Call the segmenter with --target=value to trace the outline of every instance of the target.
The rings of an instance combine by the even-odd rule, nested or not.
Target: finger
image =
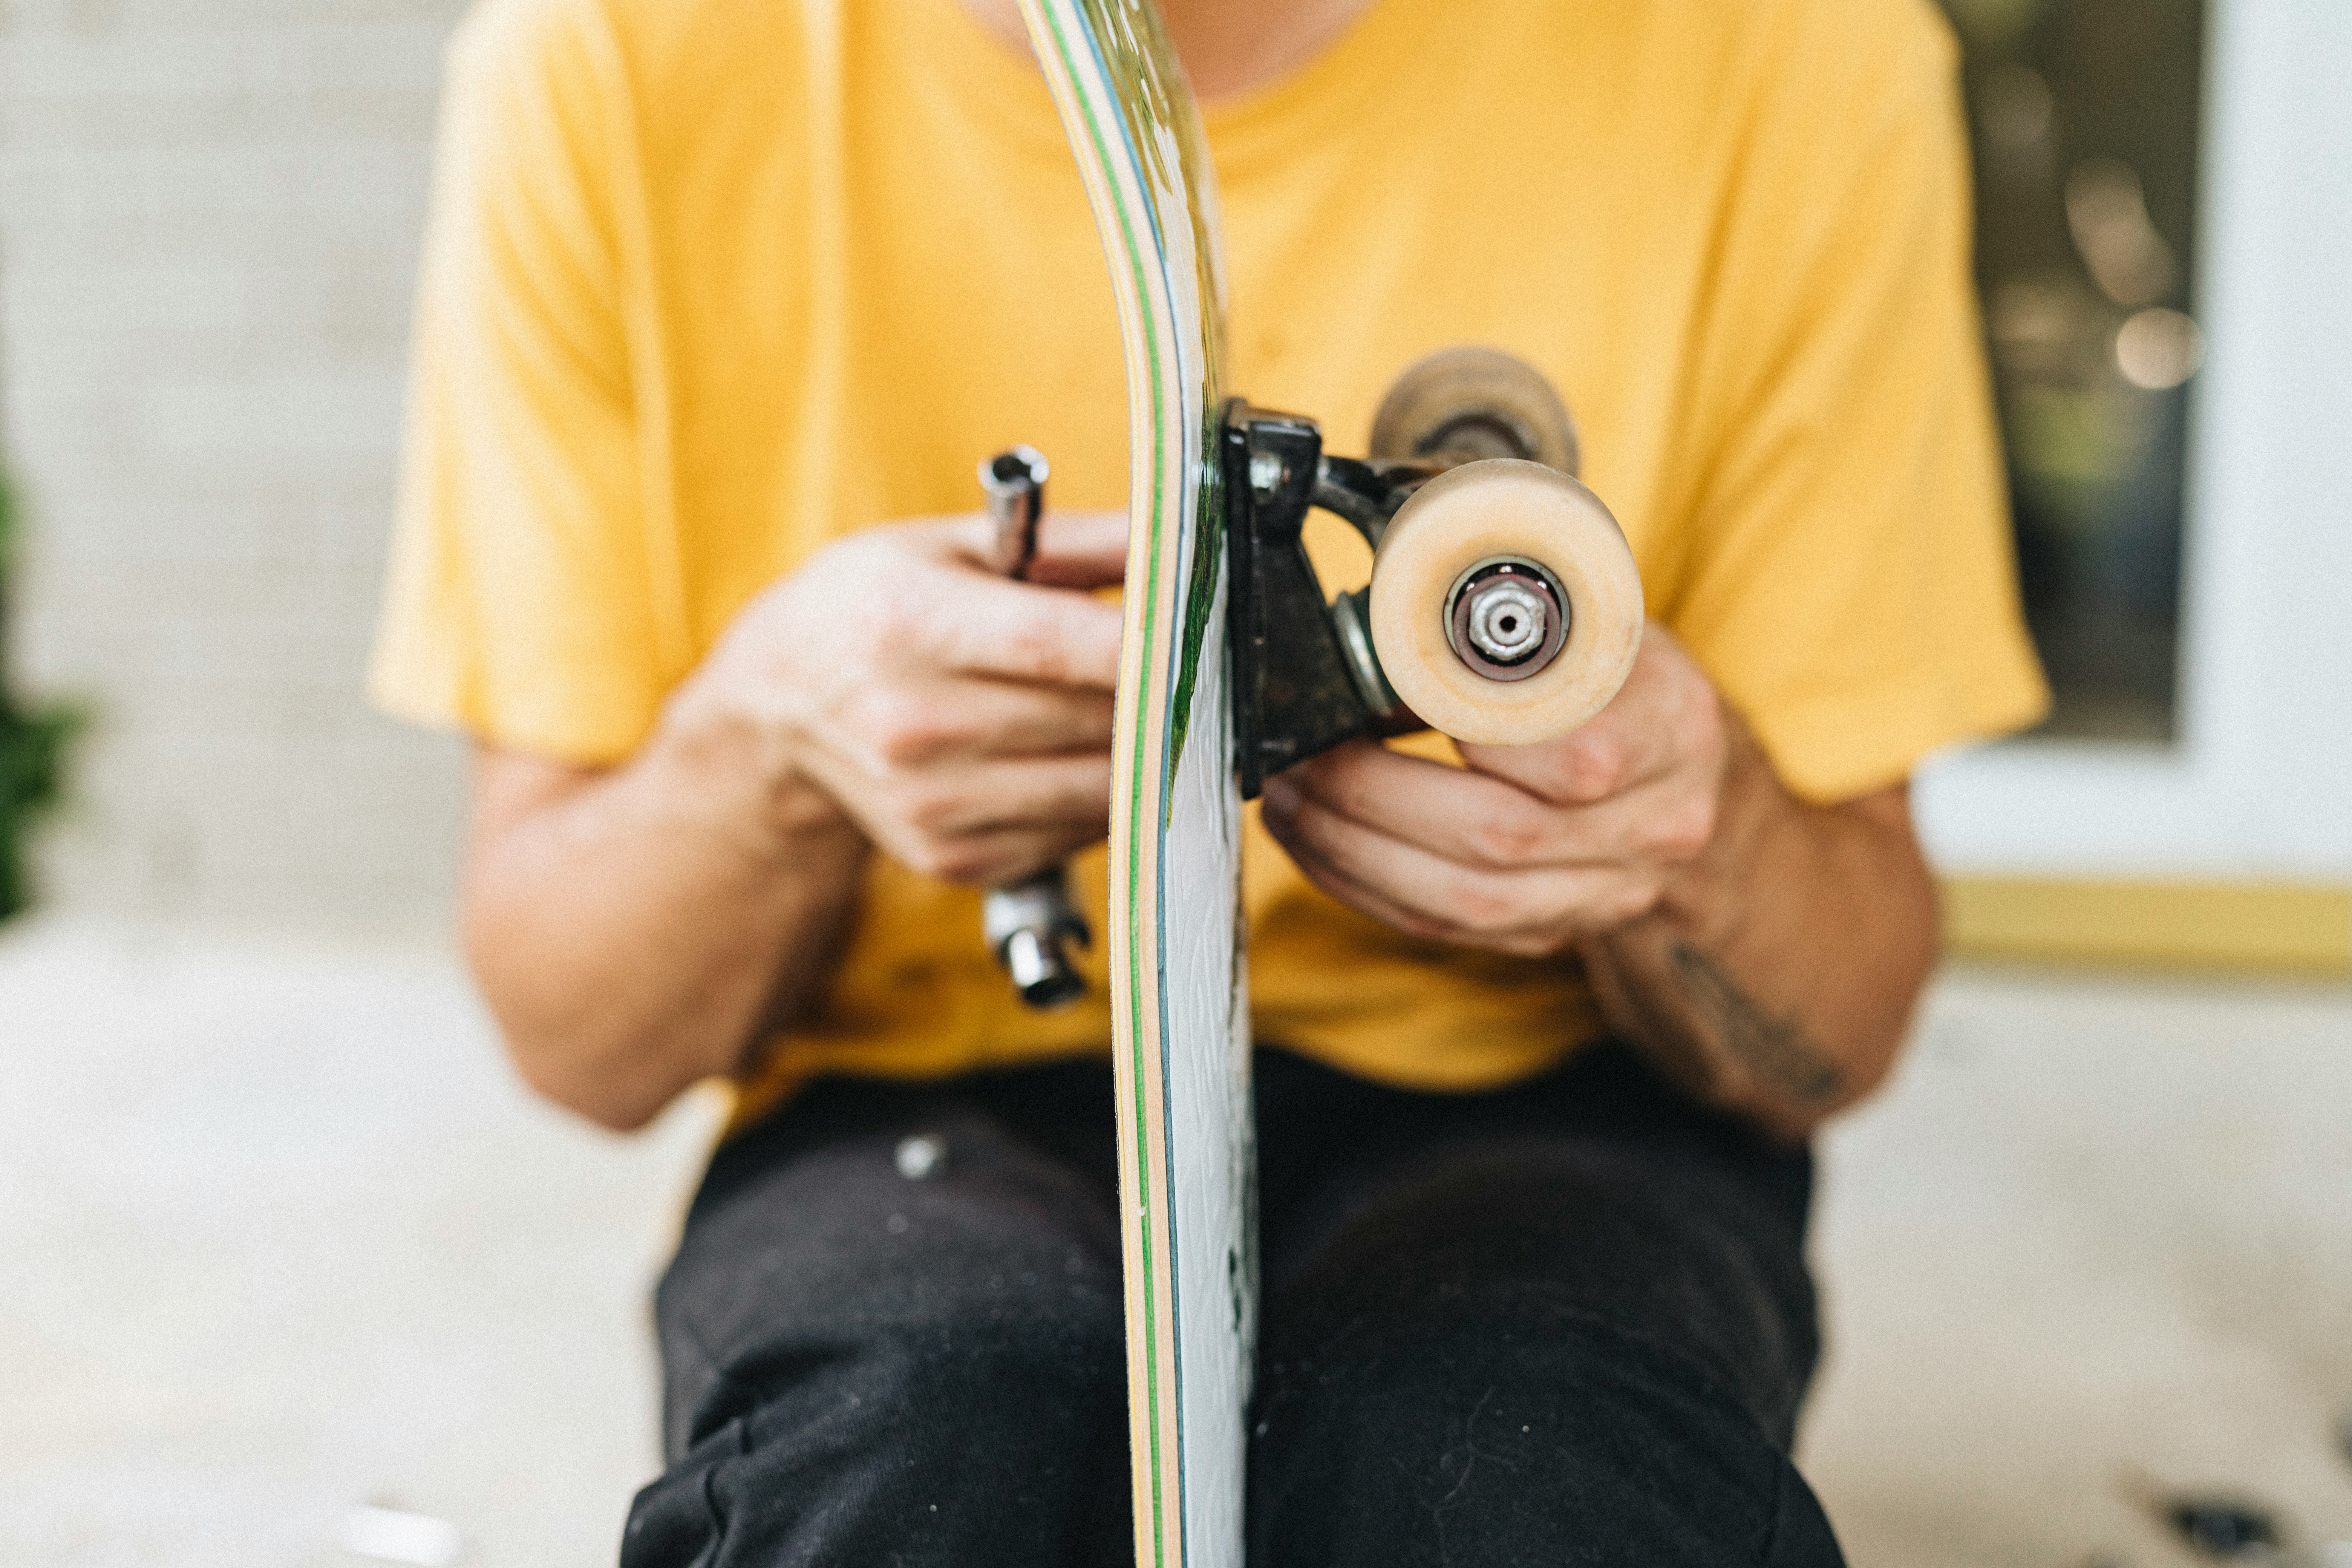
[[[971,837],[936,847],[923,874],[957,886],[998,887],[1023,880],[1101,841],[1101,831],[1089,835],[1073,828],[1009,830]]]
[[[1700,718],[1699,706],[1716,701],[1712,684],[1679,644],[1654,624],[1647,629],[1633,670],[1612,700],[1583,726],[1556,740],[1520,747],[1461,745],[1462,757],[1475,770],[1512,782],[1548,800],[1572,805],[1591,804],[1632,789],[1673,769],[1696,737],[1692,719]]]
[[[1625,794],[1664,774],[1675,761],[1669,731],[1636,704],[1633,710],[1620,711],[1614,703],[1578,730],[1554,740],[1526,746],[1460,745],[1464,761],[1475,772],[1508,783],[1545,801],[1560,805],[1591,805]]]
[[[908,612],[926,616],[919,633],[940,667],[965,673],[1055,686],[1108,691],[1116,689],[1122,619],[1121,609],[1082,592],[1016,582],[972,570],[949,570],[929,594],[910,595]]]
[[[1367,743],[1350,743],[1288,771],[1284,777],[1328,809],[1458,864],[1489,869],[1605,866],[1640,858],[1665,840],[1659,817],[1673,808],[1667,791],[1654,784],[1589,807],[1565,808],[1503,781]]]
[[[1522,952],[1552,952],[1577,931],[1620,924],[1653,902],[1652,879],[1636,869],[1609,866],[1496,870],[1464,865],[1330,810],[1284,780],[1268,781],[1265,813],[1268,825],[1304,867],[1314,861],[1414,918],[1409,930]]]
[[[1039,519],[1034,554],[1021,574],[1024,580],[1044,585],[1089,589],[1115,585],[1123,580],[1129,534],[1129,516],[1125,510],[1047,510]],[[906,528],[925,531],[919,535],[935,554],[995,575],[1003,575],[997,558],[995,522],[985,511],[912,521]]]
[[[1626,867],[1685,859],[1703,849],[1717,822],[1713,794],[1699,779],[1676,773],[1658,776],[1590,805],[1565,805],[1540,799],[1514,784],[1430,761],[1369,746],[1341,748],[1282,774],[1327,808],[1459,864],[1493,870]]]
[[[1354,881],[1329,863],[1294,848],[1291,854],[1302,875],[1314,886],[1332,899],[1408,936],[1433,943],[1461,944],[1462,939],[1453,930],[1414,910],[1407,909],[1376,889]]]
[[[868,770],[877,775],[966,760],[1077,753],[1107,753],[1112,742],[1115,709],[1112,694],[978,679],[950,677],[869,687],[851,698],[837,721],[844,748],[854,747],[866,754]]]
[[[920,874],[962,882],[998,872],[1003,859],[991,844],[1049,843],[1062,852],[1101,839],[1108,831],[1110,766],[1108,758],[1061,758],[965,767],[929,774],[876,777],[856,755],[818,749],[806,763],[817,781],[887,854]]]
[[[1098,835],[1108,830],[1111,763],[1107,754],[976,763],[901,775],[876,777],[859,760],[824,752],[810,760],[820,782],[879,839],[916,859],[918,845],[935,845],[994,832],[1024,829],[1064,830]]]
[[[1347,857],[1332,857],[1314,840],[1314,826],[1293,819],[1276,831],[1307,879],[1328,895],[1408,935],[1431,942],[1500,952],[1525,957],[1548,957],[1560,951],[1565,940],[1551,932],[1521,933],[1476,930],[1430,908],[1420,898],[1405,898],[1355,873]]]
[[[1514,784],[1361,741],[1347,742],[1279,776],[1329,810],[1460,863],[1509,867],[1573,858],[1556,823],[1559,811]]]
[[[1048,511],[1040,525],[1037,554],[1025,574],[1031,583],[1059,587],[1090,589],[1117,585],[1123,582],[1128,552],[1129,520],[1126,511]]]

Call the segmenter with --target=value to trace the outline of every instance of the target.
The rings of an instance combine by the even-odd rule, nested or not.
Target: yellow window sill
[[[1946,950],[1958,956],[2158,968],[2235,971],[2352,979],[2352,887],[2284,883],[2163,882],[1965,876],[1943,880]]]

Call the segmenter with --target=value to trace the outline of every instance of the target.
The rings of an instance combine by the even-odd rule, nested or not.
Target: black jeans
[[[1623,1047],[1600,1047],[1536,1080],[1486,1095],[1431,1097],[1374,1087],[1276,1050],[1258,1055],[1264,1299],[1250,1483],[1250,1563],[1266,1568],[1536,1564],[1824,1568],[1843,1563],[1826,1519],[1786,1454],[1817,1351],[1812,1289],[1801,1258],[1811,1164],[1680,1100]],[[1132,1562],[1110,1070],[1092,1062],[1001,1072],[928,1087],[826,1081],[718,1152],[657,1297],[669,1470],[637,1498],[622,1549],[623,1568],[784,1568],[784,1564],[1095,1568]],[[928,1180],[901,1175],[894,1151],[914,1134],[934,1136],[948,1157]]]

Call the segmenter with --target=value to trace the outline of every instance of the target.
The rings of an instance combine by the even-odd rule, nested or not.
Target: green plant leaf
[[[21,705],[7,679],[6,649],[9,577],[17,514],[8,484],[0,475],[0,921],[25,910],[32,898],[26,842],[38,816],[56,804],[62,791],[67,751],[83,720],[79,711],[54,707],[30,710]]]

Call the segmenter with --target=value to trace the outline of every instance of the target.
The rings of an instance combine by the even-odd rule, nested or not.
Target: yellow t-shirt
[[[1295,75],[1207,115],[1230,254],[1227,389],[1320,418],[1335,450],[1359,449],[1378,397],[1404,364],[1448,343],[1495,343],[1543,369],[1580,417],[1589,480],[1623,522],[1656,615],[1706,666],[1798,794],[1832,801],[1898,781],[1931,749],[2030,721],[2044,695],[2018,615],[1969,271],[1966,171],[1949,40],[1923,0],[1376,0],[1354,27]],[[559,760],[616,763],[643,743],[662,701],[751,595],[840,533],[899,517],[975,509],[978,459],[1021,440],[1051,456],[1055,505],[1118,507],[1127,477],[1124,381],[1111,289],[1080,184],[1040,76],[947,0],[486,0],[456,41],[421,300],[405,488],[373,691],[392,711]],[[1594,1033],[1597,1015],[1576,967],[1455,951],[1401,935],[1316,893],[1253,821],[1244,860],[1256,1033],[1381,1080],[1432,1089],[1489,1086],[1541,1068]],[[1043,1016],[1019,1007],[981,942],[978,896],[877,859],[846,955],[819,1010],[782,1039],[748,1094],[755,1107],[817,1071],[915,1077],[1101,1049],[1111,1033],[1098,950],[1088,1003]],[[1078,862],[1081,905],[1103,908],[1103,853]]]

